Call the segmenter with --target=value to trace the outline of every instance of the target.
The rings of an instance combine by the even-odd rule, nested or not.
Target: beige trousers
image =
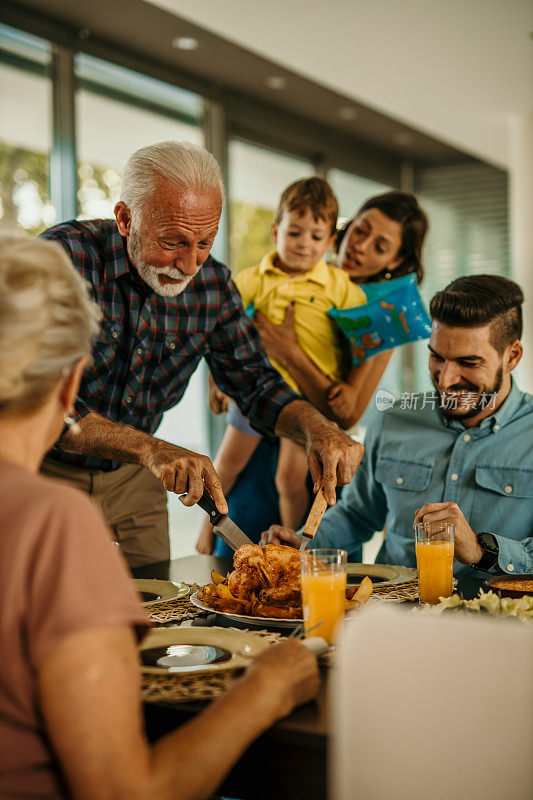
[[[47,476],[63,480],[89,494],[92,500],[98,505],[121,547],[122,552],[131,568],[170,559],[166,492],[160,480],[142,466],[126,464],[113,471],[106,472],[69,465],[47,457],[42,464],[41,471]]]

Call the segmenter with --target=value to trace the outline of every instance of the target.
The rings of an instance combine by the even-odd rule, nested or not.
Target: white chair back
[[[330,705],[332,735],[329,766],[330,800],[533,800],[533,630],[519,621],[455,615],[450,612],[440,617],[419,615],[399,608],[373,606],[354,615],[345,627],[345,638],[332,673]]]

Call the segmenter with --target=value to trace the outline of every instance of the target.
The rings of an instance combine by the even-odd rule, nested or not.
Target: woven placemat
[[[187,596],[173,600],[153,604],[145,609],[149,620],[152,624],[156,624],[164,625],[170,623],[177,623],[194,618],[204,613],[203,611],[190,602],[190,595],[197,591],[200,587],[196,584],[186,584],[189,588],[189,592]]]
[[[418,582],[416,578],[412,580],[388,586],[384,586],[374,585],[374,589],[372,597],[376,602],[399,602],[416,601],[419,599],[418,586]]]
[[[143,702],[171,702],[175,703],[202,700],[210,700],[226,692],[230,685],[242,672],[242,668],[210,672],[190,674],[160,674],[142,673],[141,689]],[[262,630],[248,630],[247,632],[259,636],[272,645],[277,643],[283,638],[281,633]],[[242,629],[231,628],[228,630],[237,630],[242,631]]]

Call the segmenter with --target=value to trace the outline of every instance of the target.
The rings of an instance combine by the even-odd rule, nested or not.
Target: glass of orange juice
[[[443,522],[433,522],[415,524],[415,542],[420,601],[426,603],[438,603],[440,597],[448,597],[452,595],[453,588],[454,533],[455,525]]]
[[[336,628],[343,618],[345,606],[345,594],[347,579],[346,574],[347,552],[339,549],[310,549],[300,552],[301,566],[302,600],[305,632],[310,631],[309,635],[323,637],[330,645],[334,638]]]

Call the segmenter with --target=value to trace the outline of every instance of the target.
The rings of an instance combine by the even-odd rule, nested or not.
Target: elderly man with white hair
[[[44,473],[68,480],[88,492],[100,506],[132,567],[167,559],[169,554],[166,490],[176,492],[186,507],[198,502],[206,486],[221,513],[228,511],[221,485],[209,458],[154,437],[163,413],[179,402],[197,365],[204,356],[218,385],[230,396],[261,433],[291,438],[306,446],[311,473],[316,486],[323,482],[330,505],[335,503],[335,485],[349,483],[361,459],[363,449],[291,390],[267,361],[256,330],[244,312],[229,270],[210,256],[224,201],[224,189],[217,161],[204,149],[186,142],[164,142],[140,149],[130,157],[124,171],[121,198],[115,208],[115,220],[68,221],[47,230],[42,236],[60,242],[89,286],[102,311],[102,331],[93,351],[93,362],[84,374],[71,424],[42,464]]]

